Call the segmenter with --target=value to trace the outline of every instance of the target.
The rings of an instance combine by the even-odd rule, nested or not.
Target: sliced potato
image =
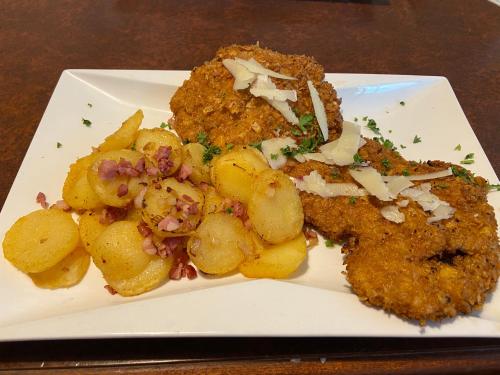
[[[127,215],[124,220],[134,222],[140,222],[142,219],[142,209],[139,209],[135,207],[131,207],[133,208],[129,209]]]
[[[173,257],[163,258],[155,257],[142,272],[135,276],[127,279],[116,279],[105,276],[106,280],[111,287],[122,296],[132,296],[141,294],[151,290],[159,286],[163,282],[168,279],[168,276],[173,263]]]
[[[134,166],[144,156],[139,152],[123,149],[121,150],[104,152],[99,154],[88,170],[88,180],[92,188],[96,193],[102,202],[110,206],[117,207],[124,207],[137,195],[142,188],[140,177],[131,177],[124,175],[119,175],[109,180],[101,179],[99,175],[99,168],[102,162],[108,160],[112,160],[118,163],[122,158],[130,162]],[[127,185],[129,191],[124,196],[118,197],[118,187],[123,184]]]
[[[138,131],[144,117],[142,110],[139,110],[130,117],[125,121],[117,131],[105,138],[105,141],[98,147],[99,151],[105,152],[108,151],[124,149],[130,147],[136,139]]]
[[[205,217],[193,236],[189,239],[187,250],[189,256],[193,263],[202,271],[209,274],[216,274],[221,275],[235,270],[245,257],[245,253],[251,252],[253,244],[248,231],[246,230],[241,221],[233,216],[222,213],[214,213]]]
[[[146,157],[148,164],[152,164],[153,166],[158,167],[158,161],[155,156],[158,150],[161,146],[170,147],[171,149],[171,153],[169,159],[173,164],[163,176],[169,176],[174,174],[178,169],[182,163],[183,159],[182,144],[179,138],[171,132],[161,128],[155,128],[151,129],[143,129],[139,131],[135,145],[136,150],[143,153]]]
[[[131,278],[141,273],[148,265],[152,257],[144,252],[142,245],[144,240],[137,229],[137,224],[133,222],[123,221],[119,221],[113,223],[106,228],[91,246],[90,252],[96,265],[103,273],[105,277],[116,279],[126,279]]]
[[[267,169],[259,174],[253,185],[253,190],[248,205],[248,214],[254,229],[265,241],[275,244],[290,240],[294,238],[301,232],[304,219],[302,204],[298,192],[288,176],[281,171],[277,170]]]
[[[34,283],[39,287],[48,289],[67,288],[78,284],[84,277],[89,267],[90,261],[90,255],[84,250],[83,246],[80,245],[72,252],[57,264],[45,271],[38,273],[33,273],[29,274]]]
[[[239,271],[245,276],[251,278],[270,278],[279,279],[288,277],[297,270],[307,256],[306,243],[305,235],[301,234],[296,238],[284,243],[266,248],[253,260],[248,260],[240,264]]]
[[[210,186],[205,194],[205,200],[203,208],[203,216],[207,216],[209,214],[224,211],[224,198],[218,194],[214,187]]]
[[[90,252],[92,245],[95,241],[102,233],[106,229],[107,225],[101,224],[99,218],[100,214],[96,212],[91,211],[87,211],[79,217],[79,229],[80,237],[86,251],[92,255]]]
[[[206,149],[204,146],[199,143],[190,143],[183,146],[183,163],[187,165],[192,168],[192,172],[188,179],[194,183],[194,184],[199,185],[201,182],[210,183],[210,171],[209,164],[203,162],[203,155]]]
[[[88,169],[98,156],[97,152],[79,159],[73,164],[71,166],[63,186],[62,198],[75,210],[88,209],[95,209],[103,206],[104,205],[89,183],[87,176]]]
[[[246,204],[249,200],[253,189],[253,181],[260,172],[269,168],[267,163],[263,157],[258,151],[251,147],[240,147],[229,152],[215,159],[212,165],[211,175],[212,183],[220,194],[226,197],[240,201]]]
[[[194,231],[201,218],[203,208],[204,198],[203,194],[200,189],[196,188],[188,181],[180,182],[173,178],[168,178],[156,184],[149,185],[144,197],[144,207],[142,211],[142,217],[155,234],[161,237],[176,236],[182,236]],[[179,223],[179,227],[172,230],[163,230],[158,228],[158,226],[168,215]],[[187,211],[189,205],[196,205],[196,208],[191,211]]]
[[[44,210],[42,209],[33,212],[17,220],[7,232],[3,241],[4,256],[8,260],[17,268],[26,273],[36,273],[45,271],[52,267],[59,262],[74,250],[77,246],[79,242],[79,238],[78,227],[69,214],[57,209]]]

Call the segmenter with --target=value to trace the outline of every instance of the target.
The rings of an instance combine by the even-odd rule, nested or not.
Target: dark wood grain
[[[233,43],[259,43],[284,52],[313,55],[330,72],[442,75],[448,77],[467,116],[497,173],[500,169],[499,135],[500,69],[500,8],[485,0],[327,1],[123,1],[0,0],[0,137],[2,169],[0,176],[0,202],[2,206],[59,76],[66,68],[133,69],[190,69],[210,58],[218,47]],[[342,373],[494,373],[500,369],[500,344],[499,340],[311,339],[191,339],[187,340],[139,340],[26,343],[0,343],[0,369],[45,369],[42,373],[66,372],[87,373],[203,373],[276,374],[289,373],[312,374],[337,372]]]

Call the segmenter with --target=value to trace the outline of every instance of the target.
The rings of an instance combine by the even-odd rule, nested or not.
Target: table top
[[[4,201],[61,72],[68,68],[125,69],[190,69],[211,58],[218,47],[234,43],[256,43],[287,53],[314,55],[327,72],[441,75],[448,78],[466,115],[496,172],[500,171],[498,124],[500,89],[500,8],[487,0],[457,0],[287,1],[117,1],[2,0],[0,16],[0,142],[3,168],[0,177],[0,207]],[[229,339],[179,339],[121,340],[0,343],[0,368],[52,373],[55,367],[70,372],[105,373],[123,372],[146,373],[165,372],[179,374],[201,371],[211,374],[229,373],[312,374],[334,372],[354,374],[363,373],[415,373],[455,372],[493,373],[500,368],[500,339],[399,339],[329,338],[289,339],[233,338]]]

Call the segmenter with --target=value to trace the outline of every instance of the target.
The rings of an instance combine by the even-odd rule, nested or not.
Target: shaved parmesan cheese
[[[289,100],[293,102],[297,101],[297,94],[295,90],[284,90],[264,88],[260,88],[252,87],[249,92],[256,97],[263,97],[270,100],[275,100],[285,102],[283,101]]]
[[[313,160],[328,164],[327,160],[323,154],[321,153],[305,153],[307,154],[303,154],[304,159],[307,161]]]
[[[256,78],[256,74],[251,72],[246,68],[232,59],[224,59],[222,62],[224,66],[228,69],[235,79],[233,86],[234,91],[245,89],[250,86],[250,85]]]
[[[351,122],[343,121],[343,130],[341,135],[337,140],[325,144],[320,147],[320,151],[324,154],[326,158],[341,166],[349,165],[353,163],[353,157],[357,152],[360,144],[361,130],[359,126]]]
[[[425,174],[416,175],[404,176],[407,178],[412,181],[427,180],[440,178],[445,177],[452,175],[453,175],[451,168],[448,168],[448,169],[441,171]],[[384,176],[383,178],[385,182],[389,181],[402,176]]]
[[[276,169],[281,168],[286,163],[287,159],[281,152],[281,148],[285,148],[287,146],[293,147],[297,147],[295,140],[289,137],[284,138],[274,138],[263,141],[261,145],[262,151],[269,164],[271,168]]]
[[[384,182],[383,183],[382,177],[378,171],[372,167],[362,167],[364,168],[350,169],[349,172],[354,179],[359,183],[371,194],[375,196],[379,199],[383,201],[388,201],[392,200],[391,195],[388,188]]]
[[[320,127],[321,133],[322,131],[323,138],[326,142],[328,139],[328,126],[326,113],[325,109],[318,92],[311,81],[309,79],[307,82],[316,118]]]
[[[296,80],[296,78],[278,73],[268,69],[263,66],[252,58],[250,60],[246,60],[236,57],[235,61],[243,66],[251,72],[254,73],[273,77],[283,79],[292,80]]]
[[[397,206],[393,205],[389,205],[384,207],[380,209],[380,211],[383,217],[388,220],[397,223],[401,223],[405,221],[405,215],[401,212],[399,210]]]
[[[314,170],[309,175],[305,176],[301,179],[297,178],[294,179],[295,185],[299,190],[318,195],[325,198],[339,196],[362,196],[367,195],[366,190],[360,188],[354,184],[350,183],[327,183],[319,173]]]
[[[448,204],[445,202],[447,204],[442,204],[438,206],[434,211],[433,209],[433,216],[427,219],[427,223],[432,223],[438,221],[451,218],[455,212],[456,210]]]
[[[396,198],[399,193],[403,190],[412,186],[413,186],[413,184],[409,179],[404,176],[398,176],[397,178],[393,179],[387,183],[387,187],[392,198]]]
[[[408,206],[409,202],[409,200],[405,199],[407,200],[402,200],[396,203],[399,207],[403,207],[403,208]]]
[[[431,223],[441,220],[451,218],[456,210],[446,202],[441,200],[435,195],[430,192],[431,186],[429,183],[425,183],[413,188],[408,188],[402,191],[401,195],[411,198],[421,206],[424,211],[431,211],[432,215],[426,222]]]

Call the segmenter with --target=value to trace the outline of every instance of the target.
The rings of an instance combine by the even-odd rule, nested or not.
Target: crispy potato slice
[[[204,196],[200,189],[196,188],[188,181],[180,182],[173,178],[168,178],[155,184],[151,184],[146,191],[144,198],[144,207],[142,211],[142,217],[155,234],[161,237],[184,236],[194,231],[201,218],[204,201]],[[179,227],[172,230],[160,230],[158,224],[168,217],[178,221]],[[190,205],[194,205],[197,207],[190,210]],[[156,188],[159,183],[159,189]]]
[[[140,177],[131,177],[124,175],[119,175],[109,180],[102,179],[99,175],[99,168],[102,162],[108,160],[113,160],[118,163],[122,159],[129,161],[134,167],[143,156],[140,152],[123,149],[121,150],[111,151],[99,153],[92,165],[88,169],[88,180],[91,186],[101,201],[110,206],[117,207],[124,207],[137,195],[142,187],[140,184],[142,180]],[[123,196],[119,197],[118,192],[119,186],[123,184],[127,185],[129,191]]]
[[[103,231],[91,246],[90,252],[96,265],[103,273],[105,277],[116,279],[128,279],[138,275],[147,267],[152,257],[144,252],[142,245],[144,240],[137,229],[137,224],[133,222],[123,221],[119,221],[111,224]]]
[[[84,250],[83,246],[80,245],[72,252],[57,264],[45,271],[38,273],[33,273],[29,274],[34,283],[39,287],[49,289],[67,288],[78,284],[84,277],[89,267],[90,261],[90,255]]]
[[[265,241],[275,244],[290,240],[296,237],[302,229],[304,218],[303,209],[299,195],[295,187],[287,175],[278,170],[267,169],[259,174],[254,183],[252,193],[248,205],[248,214],[254,229]]]
[[[104,152],[123,149],[130,147],[136,139],[138,131],[144,117],[142,110],[137,110],[133,115],[123,122],[121,126],[117,131],[105,138],[104,142],[98,147],[99,151]]]
[[[279,279],[288,277],[297,270],[307,256],[306,243],[305,235],[301,234],[290,241],[278,245],[274,245],[264,249],[255,259],[246,261],[240,264],[239,271],[245,276],[251,278],[270,278]]]
[[[187,165],[192,168],[192,172],[188,179],[198,186],[201,182],[210,183],[210,169],[209,164],[203,162],[203,155],[206,149],[204,146],[199,143],[190,143],[183,146],[183,163]]]
[[[163,176],[169,176],[174,174],[178,169],[182,163],[183,159],[183,153],[182,144],[179,138],[173,133],[161,128],[154,128],[152,129],[143,129],[139,131],[135,145],[136,150],[143,153],[146,157],[148,164],[158,167],[158,161],[156,158],[156,153],[161,146],[170,147],[171,149],[171,153],[169,159],[173,164]]]
[[[220,212],[224,210],[224,198],[218,194],[214,187],[209,186],[205,195],[205,200],[203,208],[203,215],[204,217],[212,213]]]
[[[215,159],[212,165],[211,175],[212,183],[220,194],[226,197],[240,201],[247,204],[250,198],[253,188],[253,183],[259,172],[270,168],[262,155],[255,148],[243,146],[235,149]]]
[[[104,276],[106,280],[111,287],[122,296],[132,296],[141,294],[151,290],[159,286],[162,282],[166,281],[173,263],[173,257],[163,258],[155,257],[155,259],[151,260],[147,266],[142,272],[135,276],[127,279],[116,279]]]
[[[4,256],[8,260],[17,268],[26,273],[37,273],[47,270],[59,262],[75,249],[78,245],[79,239],[78,227],[69,214],[57,209],[44,210],[42,209],[33,212],[17,220],[7,232],[3,241]]]
[[[216,213],[206,216],[192,237],[189,239],[187,250],[189,256],[193,263],[202,271],[209,274],[213,274],[222,275],[235,270],[245,257],[245,253],[251,252],[253,244],[249,234],[240,220],[233,216],[222,213]]]
[[[103,233],[107,226],[108,225],[101,224],[99,220],[99,213],[92,211],[87,211],[79,217],[79,229],[80,237],[86,251],[90,253],[91,247],[97,238]]]
[[[97,152],[78,159],[74,164],[71,165],[65,181],[63,187],[62,197],[72,208],[76,210],[101,208],[104,205],[94,191],[89,183],[87,176],[88,169],[98,156]]]

